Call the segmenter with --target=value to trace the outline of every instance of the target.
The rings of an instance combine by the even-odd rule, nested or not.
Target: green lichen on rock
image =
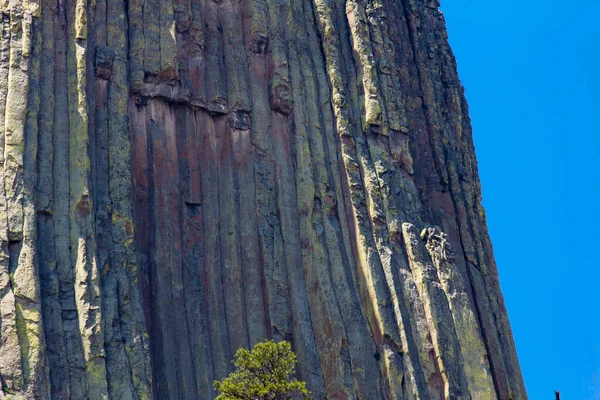
[[[79,398],[170,399],[215,397],[211,383],[228,375],[233,350],[271,338],[291,341],[298,358],[298,372],[316,398],[421,398],[526,399],[485,222],[467,108],[437,1],[236,0],[89,0],[56,1],[0,0],[0,329],[0,371],[6,396],[22,399]],[[448,235],[429,227],[420,238],[415,228],[439,224]]]

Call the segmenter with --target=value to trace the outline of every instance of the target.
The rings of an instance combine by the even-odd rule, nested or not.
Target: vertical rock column
[[[215,395],[211,382],[229,374],[235,351],[267,338],[290,341],[299,358],[297,373],[317,399],[526,399],[485,221],[467,108],[437,0],[368,1],[364,0],[43,0],[0,0],[0,396],[30,399],[212,399]]]
[[[94,232],[94,223],[93,202],[91,190],[91,169],[89,153],[90,142],[89,137],[88,95],[86,82],[87,76],[86,71],[87,65],[88,13],[86,0],[77,0],[67,4],[67,89],[69,112],[69,183],[70,197],[69,208],[71,261],[74,274],[75,301],[79,324],[80,333],[86,366],[89,395],[95,398],[108,397],[106,374],[100,283],[100,272],[98,267],[96,239]]]
[[[436,269],[441,286],[446,293],[454,324],[455,330],[459,343],[470,393],[473,399],[496,399],[496,395],[492,389],[493,385],[487,355],[472,301],[469,295],[469,289],[463,277],[455,264],[455,256],[447,236],[437,228],[428,228],[421,231],[420,238],[424,241],[428,253]]]
[[[36,221],[35,210],[37,133],[37,115],[39,111],[39,85],[41,41],[40,30],[40,4],[33,2],[11,1],[0,5],[2,13],[2,32],[1,59],[5,62],[0,69],[1,98],[0,103],[0,117],[3,121],[0,127],[2,162],[2,188],[0,192],[1,208],[0,219],[2,259],[0,277],[0,344],[0,366],[1,388],[32,398],[48,398],[48,372],[46,367],[45,343],[42,325],[42,306],[38,270]]]

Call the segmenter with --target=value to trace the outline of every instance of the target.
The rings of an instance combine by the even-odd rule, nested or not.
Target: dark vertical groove
[[[169,290],[170,298],[170,303],[165,305],[165,312],[171,312],[173,325],[168,330],[172,335],[170,339],[174,344],[180,369],[176,367],[179,398],[193,398],[192,394],[195,390],[196,386],[193,373],[193,366],[191,358],[189,338],[187,334],[189,330],[184,312],[178,312],[172,313],[172,309],[185,311],[185,299],[184,284],[182,276],[182,237],[180,220],[182,204],[179,197],[179,169],[177,145],[176,140],[182,128],[175,119],[177,106],[172,106],[167,103],[162,103],[165,107],[165,125],[166,147],[165,162],[160,165],[162,185],[166,186],[163,199],[165,208],[163,226],[167,233],[166,242],[161,243],[162,250],[167,252],[167,264],[171,286]]]
[[[240,173],[244,170],[244,165],[236,165],[236,145],[244,140],[239,136],[250,127],[245,121],[251,108],[248,67],[244,44],[244,30],[239,1],[225,0],[220,2],[218,11],[223,63],[228,104],[228,119],[218,117],[215,122],[221,121],[227,126],[216,130],[227,136],[222,138],[217,132],[217,142],[222,146],[219,152],[223,167],[219,176],[221,213],[221,227],[228,231],[224,234],[221,229],[221,243],[224,257],[223,261],[226,305],[232,312],[228,311],[228,322],[231,326],[230,341],[234,349],[248,347],[250,343],[258,341],[252,326],[254,313],[263,320],[260,314],[263,309],[260,297],[253,296],[252,291],[260,284],[254,279],[257,264],[246,257],[251,257],[252,250],[242,237],[244,225],[253,223],[251,219],[240,220],[240,202],[242,190],[249,192],[252,188],[243,188],[247,183],[239,180]],[[229,298],[236,303],[233,307],[226,304]],[[226,293],[229,289],[231,296]]]
[[[275,254],[282,251],[281,241],[277,246],[275,237],[279,231],[279,220],[276,207],[275,166],[273,153],[271,112],[268,96],[267,66],[268,60],[266,52],[259,44],[268,46],[269,40],[276,41],[275,36],[261,30],[267,30],[268,8],[266,2],[251,0],[243,2],[244,7],[250,8],[249,15],[244,18],[244,30],[249,78],[249,87],[252,108],[251,112],[252,120],[249,138],[245,142],[243,157],[245,170],[243,179],[251,180],[253,198],[246,197],[245,203],[239,202],[253,221],[255,232],[248,230],[249,241],[256,241],[254,249],[255,279],[260,281],[255,284],[255,291],[259,290],[262,301],[262,321],[253,322],[252,325],[262,324],[261,334],[277,341],[291,334],[289,301],[288,296],[278,296],[278,282],[287,282],[285,271],[279,261],[282,257]],[[251,335],[251,344],[255,341]],[[248,203],[254,206],[249,208]],[[256,234],[256,239],[251,237]]]
[[[259,246],[255,239],[258,231],[254,160],[254,156],[252,122],[248,123],[253,107],[253,100],[250,79],[250,59],[252,53],[248,49],[251,39],[247,37],[248,26],[248,17],[243,11],[247,6],[246,2],[236,2],[235,7],[237,28],[234,32],[241,38],[235,47],[236,59],[241,65],[242,95],[240,108],[229,115],[229,126],[233,125],[231,139],[234,158],[235,182],[237,202],[238,241],[240,245],[240,260],[244,285],[245,313],[249,344],[251,346],[267,338],[267,325],[266,304],[264,283],[264,271],[259,258]],[[236,118],[241,118],[242,122],[236,125]]]
[[[155,292],[157,296],[157,312],[165,321],[160,326],[160,339],[159,350],[162,355],[162,369],[166,379],[158,389],[161,396],[180,397],[185,393],[194,393],[196,384],[188,378],[193,373],[187,334],[188,329],[185,323],[184,313],[179,312],[173,313],[173,309],[184,310],[183,297],[183,284],[181,276],[181,237],[178,220],[179,213],[179,199],[177,194],[178,174],[177,151],[175,134],[176,128],[172,107],[164,101],[156,100],[152,102],[151,130],[154,126],[152,138],[153,148],[152,166],[155,189],[154,195],[155,203],[155,223],[157,228],[154,233],[155,239],[154,254],[150,256],[155,259],[156,265]],[[182,365],[182,369],[177,368],[178,364]]]
[[[70,388],[70,393],[73,398],[88,396],[87,378],[85,371],[85,363],[75,303],[74,282],[70,250],[69,187],[69,131],[67,85],[67,74],[66,11],[64,2],[59,0],[58,9],[58,20],[55,26],[56,31],[55,76],[55,97],[56,101],[53,137],[54,159],[53,169],[54,183],[54,213],[55,247],[63,325],[66,355],[69,372]]]
[[[153,335],[158,378],[156,392],[158,396],[168,398],[179,396],[176,361],[173,355],[178,354],[174,334],[170,328],[175,326],[174,320],[175,316],[171,311],[172,301],[172,295],[171,291],[174,279],[169,272],[176,267],[170,262],[171,246],[172,240],[168,222],[171,218],[168,201],[168,187],[172,180],[169,173],[174,173],[173,169],[169,169],[167,151],[167,130],[170,128],[167,121],[167,116],[170,111],[169,105],[161,100],[151,101],[150,107],[149,124],[150,138],[149,145],[152,149],[150,164],[152,171],[152,198],[150,211],[152,231],[150,257],[152,276],[152,292],[155,299],[153,315],[162,316],[157,320],[156,329]]]
[[[203,233],[204,220],[201,193],[200,137],[198,135],[195,113],[188,108],[178,108],[177,121],[182,125],[178,139],[178,151],[180,155],[180,179],[183,208],[182,213],[182,256],[183,278],[185,287],[184,302],[187,320],[189,338],[191,347],[193,368],[197,395],[201,398],[208,398],[213,395],[210,341],[208,327],[208,312],[205,299],[207,295],[206,290],[207,286],[206,277],[202,270],[205,251],[205,241]]]
[[[47,349],[51,398],[66,398],[70,390],[69,385],[69,378],[63,326],[61,314],[59,278],[57,272],[57,259],[55,251],[54,206],[54,183],[53,168],[54,160],[53,135],[55,112],[54,82],[55,78],[55,31],[57,2],[48,1],[43,3],[42,11],[45,16],[42,20],[42,49],[41,62],[44,67],[40,79],[40,96],[43,100],[40,105],[40,111],[38,121],[39,128],[38,141],[38,158],[37,203],[36,207],[37,217],[39,267],[42,301],[42,313]]]
[[[139,113],[145,117],[144,122],[146,126],[145,138],[141,137],[140,143],[146,145],[146,156],[145,163],[139,166],[139,172],[135,175],[140,177],[140,183],[147,183],[146,189],[142,185],[140,196],[144,203],[144,194],[147,194],[147,225],[138,225],[147,235],[139,244],[142,249],[147,246],[146,258],[148,289],[145,298],[150,309],[147,314],[147,319],[150,323],[150,341],[152,357],[152,392],[156,397],[165,395],[164,381],[166,377],[163,370],[164,356],[162,349],[163,340],[161,319],[152,317],[160,313],[158,285],[159,281],[155,254],[156,250],[156,223],[154,219],[156,214],[156,194],[157,190],[155,180],[154,155],[154,139],[159,121],[155,119],[153,107],[141,107],[144,112]],[[145,154],[141,153],[139,158],[143,159]],[[142,206],[139,211],[144,211]],[[143,182],[145,177],[147,181]]]
[[[239,257],[235,219],[236,213],[234,184],[233,157],[231,146],[231,131],[224,116],[220,115],[214,118],[215,136],[215,154],[220,163],[218,174],[219,234],[220,238],[221,276],[226,314],[229,331],[229,342],[232,349],[248,348],[248,332],[243,313],[244,307],[242,272]]]
[[[293,290],[288,276],[286,254],[282,233],[282,222],[284,218],[285,209],[278,207],[278,201],[281,197],[282,183],[278,178],[282,175],[278,173],[279,165],[287,163],[286,159],[278,159],[276,154],[277,144],[283,139],[286,117],[272,112],[269,96],[269,79],[273,79],[272,75],[274,52],[283,52],[284,43],[280,26],[274,23],[272,16],[276,11],[270,1],[266,5],[265,16],[266,24],[269,28],[267,51],[262,53],[253,52],[249,54],[251,82],[251,90],[253,99],[252,120],[252,141],[255,172],[256,199],[258,222],[258,235],[260,247],[260,259],[265,281],[265,296],[268,315],[268,330],[270,338],[274,340],[292,340],[293,334],[292,322],[294,315],[290,305]]]
[[[156,362],[157,347],[155,343],[155,333],[157,325],[152,319],[152,314],[155,309],[155,297],[152,292],[155,273],[152,269],[151,256],[151,244],[155,235],[150,213],[153,208],[153,173],[150,163],[152,159],[152,137],[149,128],[150,124],[147,115],[148,107],[141,107],[136,104],[134,98],[129,97],[129,120],[131,148],[131,157],[135,204],[135,239],[139,256],[139,281],[143,308],[142,312],[148,334],[148,345],[153,356],[151,360],[152,364],[146,367],[152,371],[146,371],[146,374],[151,374],[152,393],[156,393],[156,385],[158,381]]]
[[[112,246],[113,240],[111,226],[112,209],[109,185],[110,181],[109,128],[109,92],[111,68],[106,77],[96,78],[94,73],[94,96],[90,96],[93,100],[94,107],[90,109],[90,119],[94,134],[90,139],[93,151],[92,168],[94,183],[94,202],[96,209],[95,218],[99,268],[102,272],[102,307],[104,314],[104,348],[107,356],[106,361],[107,379],[109,383],[109,392],[112,397],[131,395],[131,390],[124,387],[127,374],[121,373],[120,369],[125,367],[123,341],[119,325],[118,285],[117,280],[118,268],[112,258]],[[93,56],[87,58],[97,63],[96,59],[104,56],[114,58],[114,52],[106,47],[107,41],[107,32],[109,28],[107,19],[108,5],[106,0],[99,0],[94,11],[95,28],[90,35],[90,47],[95,50]],[[113,23],[110,29],[117,29]]]
[[[199,110],[196,114],[196,128],[201,139],[200,150],[201,178],[203,213],[203,234],[206,239],[206,251],[202,266],[206,279],[206,299],[208,311],[207,318],[209,322],[209,336],[211,345],[213,374],[215,379],[220,379],[228,374],[230,367],[230,361],[236,349],[231,350],[228,339],[229,335],[229,329],[224,303],[224,290],[221,278],[222,262],[219,230],[219,167],[214,124],[213,118],[207,113]]]
[[[61,0],[24,2],[13,0],[0,15],[0,386],[22,398],[213,399],[213,380],[227,376],[236,350],[267,338],[291,341],[298,358],[298,378],[307,382],[315,398],[406,399],[526,398],[486,226],[468,111],[437,0],[399,0],[388,2],[357,0]]]

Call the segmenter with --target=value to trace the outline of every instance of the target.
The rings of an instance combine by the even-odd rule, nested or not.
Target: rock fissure
[[[93,0],[0,0],[0,385],[0,399],[214,399],[213,381],[229,374],[234,351],[268,338],[290,341],[298,357],[298,374],[318,399],[527,399],[487,232],[467,107],[437,0],[388,2],[355,0],[173,0]]]

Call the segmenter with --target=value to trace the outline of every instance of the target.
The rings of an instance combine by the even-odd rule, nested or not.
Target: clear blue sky
[[[560,389],[563,400],[600,400],[600,63],[600,0],[441,0],[447,22],[450,41],[458,61],[459,71],[470,107],[488,222],[498,264],[502,286],[530,400],[554,400],[553,390]]]

